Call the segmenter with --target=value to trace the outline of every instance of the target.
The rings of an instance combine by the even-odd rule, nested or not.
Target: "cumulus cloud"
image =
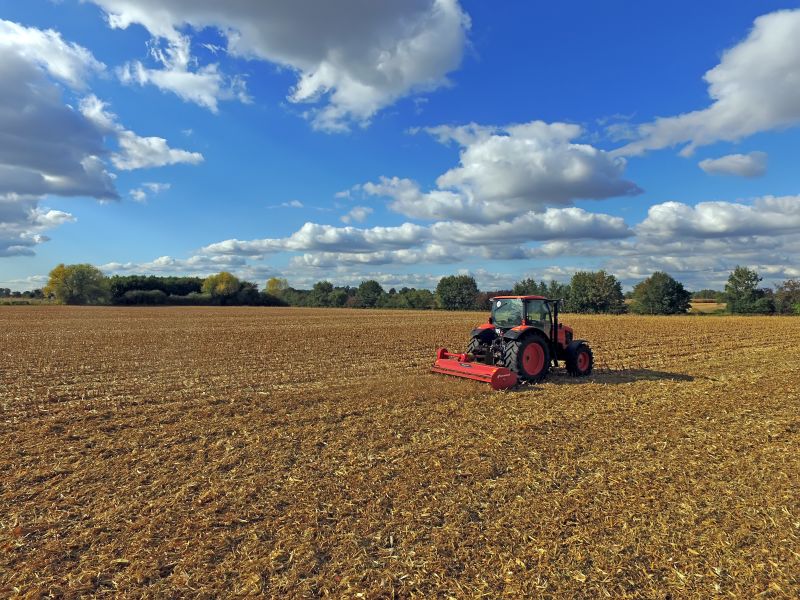
[[[468,245],[485,245],[525,243],[535,241],[565,239],[576,240],[584,238],[595,239],[607,239],[628,237],[633,234],[622,218],[598,213],[591,213],[579,208],[572,207],[563,209],[550,208],[543,213],[530,212],[511,220],[493,224],[479,225],[457,222],[437,222],[431,228],[433,238]]]
[[[582,133],[581,127],[574,124],[534,122],[503,127],[487,127],[474,124],[457,127],[443,126],[426,129],[442,143],[456,142],[460,147],[460,164],[437,178],[437,189],[425,193],[411,180],[394,177],[364,184],[361,188],[366,194],[391,198],[390,209],[410,217],[421,219],[449,219],[477,223],[489,223],[523,214],[529,211],[542,212],[549,206],[567,206],[577,199],[601,199],[639,194],[642,190],[635,184],[624,179],[625,161],[587,144],[574,143]]]
[[[118,139],[120,152],[113,154],[111,158],[113,165],[121,170],[131,170],[164,166],[182,163],[196,165],[204,161],[202,153],[170,148],[164,138],[152,136],[146,137],[141,137],[128,130],[121,130]]]
[[[10,21],[0,19],[0,53],[7,58],[12,54],[47,71],[50,75],[75,89],[82,89],[86,87],[86,80],[92,74],[104,71],[105,65],[99,61],[84,47],[64,41],[59,33],[51,29],[45,30],[24,26]]]
[[[50,239],[43,233],[65,223],[76,221],[75,217],[69,213],[62,211],[39,207],[37,198],[21,198],[14,195],[0,195],[0,257],[28,255],[33,255],[35,246]]]
[[[198,254],[185,258],[180,258],[169,256],[161,256],[151,261],[141,262],[111,262],[98,266],[105,274],[151,274],[163,276],[183,276],[190,275],[204,277],[223,271],[229,271],[241,279],[253,282],[264,282],[267,278],[285,275],[269,265],[249,262],[243,257],[229,256],[210,256]]]
[[[64,41],[57,32],[39,30],[0,20],[0,81],[12,83],[0,86],[0,256],[32,255],[35,246],[50,239],[43,232],[75,219],[70,213],[39,207],[40,199],[47,195],[70,196],[87,196],[105,200],[118,197],[111,174],[107,172],[102,159],[106,154],[103,131],[93,122],[62,102],[62,89],[53,79],[82,90],[90,74],[102,70],[103,66],[84,48]]]
[[[140,187],[130,190],[129,194],[136,202],[145,203],[148,198],[161,193],[170,189],[171,185],[167,183],[149,182],[145,182]]]
[[[534,241],[564,239],[576,240],[624,238],[633,234],[622,218],[589,212],[574,207],[563,209],[550,209],[540,214],[531,212],[511,220],[489,225],[477,225],[454,221],[438,222],[426,227],[410,223],[394,227],[357,228],[352,226],[338,227],[307,222],[296,232],[285,238],[270,238],[246,241],[231,239],[209,245],[200,250],[202,254],[254,256],[280,252],[315,252],[328,253],[326,260],[335,255],[372,253],[379,260],[389,256],[410,258],[399,262],[420,262],[409,257],[433,256],[437,252],[441,258],[444,247],[452,254],[452,247],[465,247],[510,246]],[[411,251],[415,252],[405,255],[400,252],[393,254],[379,254],[385,251]],[[418,253],[419,247],[429,242],[433,243],[425,247],[425,253]],[[372,261],[367,258],[354,258],[353,261]]]
[[[725,52],[719,64],[704,75],[712,102],[707,108],[669,117],[663,117],[639,126],[636,131],[638,139],[616,151],[616,155],[638,155],[646,151],[685,144],[680,153],[685,156],[691,155],[697,147],[723,140],[735,141],[755,133],[793,126],[800,121],[800,9],[778,11],[758,17],[746,38]]]
[[[186,162],[196,163],[203,159],[200,154],[170,149],[162,138],[141,138],[121,126],[101,101],[91,94],[85,97],[76,111],[63,97],[86,93],[91,75],[103,72],[105,68],[87,49],[64,40],[58,32],[27,27],[0,19],[0,81],[14,83],[0,86],[0,197],[6,206],[1,217],[0,254],[31,254],[35,245],[48,239],[42,232],[74,219],[69,213],[40,208],[39,203],[47,195],[92,197],[101,200],[118,199],[114,174],[107,170],[107,161],[122,169]],[[110,136],[119,142],[119,152],[111,153],[105,143]],[[17,204],[17,211],[7,207]]]
[[[434,263],[441,264],[461,262],[470,253],[456,247],[435,243],[430,243],[418,248],[357,253],[339,252],[322,252],[306,253],[292,258],[291,265],[295,267],[329,268],[344,266],[406,265],[429,264]]]
[[[314,104],[309,114],[315,127],[330,131],[346,129],[350,122],[366,123],[382,108],[415,91],[432,89],[446,83],[446,75],[460,64],[470,20],[455,0],[411,0],[318,2],[314,0],[281,0],[266,2],[241,2],[221,4],[214,0],[91,0],[106,12],[111,27],[126,28],[134,23],[143,25],[153,37],[166,42],[166,49],[160,50],[156,43],[154,57],[163,68],[150,70],[139,63],[128,64],[122,72],[123,79],[140,83],[152,83],[215,111],[218,100],[228,97],[242,98],[242,85],[224,85],[216,64],[193,68],[186,28],[214,28],[225,38],[229,55],[266,61],[292,69],[299,78],[288,99],[293,102]]]
[[[679,202],[668,202],[651,206],[646,219],[636,227],[637,234],[665,238],[706,238],[800,233],[800,196],[773,197],[767,196],[756,200],[751,204],[724,202],[702,202],[693,207]]]
[[[152,136],[148,137],[142,137],[118,124],[116,115],[107,110],[107,104],[102,101],[94,95],[89,95],[81,101],[80,108],[84,116],[91,120],[104,130],[116,136],[120,151],[111,154],[111,161],[115,167],[121,170],[131,170],[164,166],[183,163],[196,165],[204,161],[202,153],[170,148],[167,142],[164,138]]]
[[[106,154],[102,130],[89,120],[63,103],[60,89],[48,79],[43,71],[20,55],[11,52],[0,55],[0,81],[11,82],[16,84],[0,86],[0,194],[40,195],[53,194],[68,196],[84,195],[108,200],[117,196],[112,179],[104,169],[100,158]]]
[[[733,154],[724,156],[714,159],[707,159],[700,161],[699,166],[702,170],[709,174],[716,175],[732,175],[751,178],[763,176],[766,172],[767,168],[767,153],[755,151],[748,154]]]
[[[355,206],[339,219],[343,222],[347,224],[355,222],[360,223],[366,220],[366,219],[373,211],[373,209],[369,207],[359,206]]]
[[[411,247],[426,239],[428,232],[424,227],[408,223],[395,227],[375,227],[367,229],[360,229],[352,226],[338,227],[307,222],[296,232],[286,238],[270,238],[248,241],[231,239],[209,245],[200,251],[207,254],[238,255],[258,255],[283,251],[306,251],[313,250],[333,252],[367,252],[384,249],[404,248]]]

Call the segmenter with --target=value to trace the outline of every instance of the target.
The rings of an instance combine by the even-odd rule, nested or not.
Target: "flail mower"
[[[593,354],[587,341],[574,338],[573,329],[559,322],[559,301],[538,296],[498,296],[491,299],[491,315],[488,321],[473,329],[468,347],[464,353],[451,353],[445,348],[438,349],[432,371],[439,373],[467,378],[488,383],[496,390],[507,389],[521,382],[539,383],[546,377],[551,367],[558,367],[558,360],[564,361],[568,374],[578,377],[590,375],[593,365]]]

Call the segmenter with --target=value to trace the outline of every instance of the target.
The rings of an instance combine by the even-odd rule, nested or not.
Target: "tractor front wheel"
[[[515,373],[522,380],[534,383],[543,380],[549,372],[550,366],[550,358],[546,341],[539,337],[528,337],[519,341],[507,341],[504,350],[504,365]]]
[[[566,367],[569,374],[577,377],[581,377],[590,375],[593,367],[593,355],[591,349],[587,344],[581,342],[579,343],[573,343],[568,346],[566,354]]]

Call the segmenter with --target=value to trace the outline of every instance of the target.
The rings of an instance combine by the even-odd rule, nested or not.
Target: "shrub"
[[[116,302],[119,304],[130,305],[161,305],[167,303],[168,295],[160,290],[132,290],[124,293],[121,298],[118,298]]]

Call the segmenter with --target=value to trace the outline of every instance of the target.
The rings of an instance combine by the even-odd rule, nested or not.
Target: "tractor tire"
[[[519,379],[527,382],[534,383],[542,381],[548,374],[551,362],[546,341],[538,336],[530,336],[518,341],[508,341],[504,348],[504,366],[517,374]]]
[[[573,342],[567,347],[566,354],[566,369],[571,376],[578,377],[583,377],[591,374],[593,366],[593,354],[591,349],[586,343],[580,342]]]
[[[488,357],[486,352],[484,346],[477,337],[473,337],[470,341],[465,352],[474,356],[477,362],[488,363],[487,361]]]

